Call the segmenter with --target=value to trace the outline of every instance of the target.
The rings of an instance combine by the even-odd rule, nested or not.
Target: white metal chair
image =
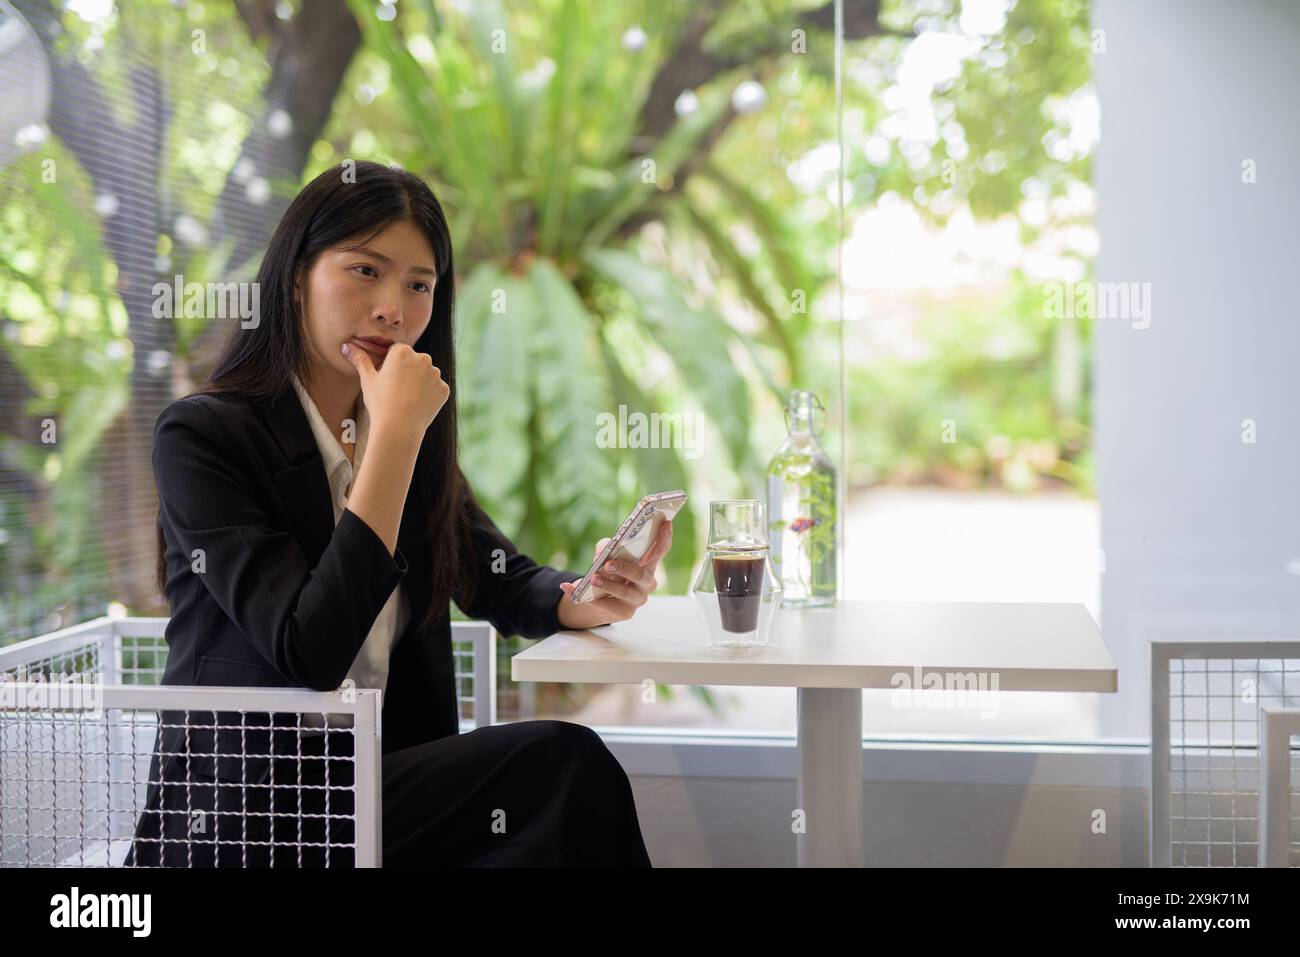
[[[1269,704],[1261,707],[1260,723],[1259,816],[1261,835],[1262,867],[1288,867],[1300,865],[1300,849],[1291,837],[1295,833],[1292,798],[1296,785],[1297,768],[1292,759],[1291,737],[1300,735],[1300,708],[1284,708]]]
[[[185,687],[158,685],[166,662],[165,618],[101,618],[0,649],[0,866],[122,866],[144,804],[159,715],[182,713],[185,727],[211,729],[223,714],[255,719],[248,726],[264,733],[309,733],[306,718],[351,738],[346,752],[353,771],[346,814],[331,813],[325,787],[327,825],[346,815],[352,840],[345,846],[359,867],[381,865],[379,719],[382,695],[376,690],[317,692],[299,689]],[[496,722],[496,632],[487,622],[452,622],[453,646],[462,731]],[[272,779],[271,785],[216,784],[238,790],[238,812],[214,807],[213,813],[237,815],[231,822],[246,839],[245,825],[260,812],[247,810],[247,796],[255,787],[291,789],[297,785]],[[303,851],[290,843],[272,845],[278,855]],[[246,856],[254,841],[238,840],[236,850]],[[278,815],[273,805],[267,805],[265,827]],[[58,680],[70,675],[82,676],[84,684]],[[246,753],[221,760],[261,757]],[[217,832],[212,843],[227,844]],[[326,857],[334,846],[325,838]]]
[[[1150,866],[1287,866],[1276,862],[1296,859],[1297,845],[1292,837],[1289,816],[1291,785],[1288,730],[1293,735],[1295,706],[1300,704],[1300,641],[1151,640],[1151,735]]]

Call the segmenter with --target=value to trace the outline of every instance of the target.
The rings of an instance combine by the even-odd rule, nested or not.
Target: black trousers
[[[580,724],[556,720],[532,720],[486,727],[382,755],[382,862],[385,867],[488,867],[509,866],[650,867],[627,775],[596,732]],[[155,844],[137,855],[138,862],[176,866],[354,867],[354,804],[350,733],[303,736],[303,760],[277,758],[267,786],[256,789],[196,780],[161,786],[162,832],[178,833],[171,824],[191,822],[182,842],[163,841],[160,861]],[[217,810],[211,827],[193,828],[196,805]]]

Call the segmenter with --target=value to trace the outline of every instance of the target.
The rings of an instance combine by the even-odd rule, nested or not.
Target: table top
[[[691,596],[652,596],[632,620],[583,631],[562,631],[539,642],[512,658],[512,680],[540,682],[639,683],[647,679],[667,684],[856,688],[899,688],[902,672],[920,689],[930,674],[974,674],[990,688],[1006,691],[1116,692],[1117,667],[1085,605],[1074,603],[888,602],[845,601],[828,608],[779,608],[767,647],[736,649],[709,647],[700,610]]]

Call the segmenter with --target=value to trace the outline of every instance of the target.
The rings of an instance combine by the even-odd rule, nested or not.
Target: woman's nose
[[[400,303],[400,298],[388,298],[380,303],[376,311],[377,317],[381,322],[388,326],[399,326],[403,319]]]

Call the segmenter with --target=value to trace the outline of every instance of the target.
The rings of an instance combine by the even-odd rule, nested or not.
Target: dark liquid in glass
[[[761,600],[766,556],[761,554],[756,556],[746,555],[714,556],[712,560],[722,626],[727,632],[740,633],[756,630]]]

